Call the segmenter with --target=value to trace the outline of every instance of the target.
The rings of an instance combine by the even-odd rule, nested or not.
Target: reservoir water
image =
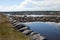
[[[39,22],[29,22],[25,23],[25,24],[30,27],[30,29],[40,34],[41,35],[45,36],[47,39],[48,40],[60,40],[60,26],[58,26],[55,24],[51,23]]]

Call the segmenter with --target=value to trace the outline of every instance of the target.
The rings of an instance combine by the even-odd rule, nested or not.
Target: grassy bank
[[[23,34],[19,32],[18,32],[12,28],[12,26],[8,20],[7,17],[1,14],[0,15],[0,40],[29,40],[29,38]]]

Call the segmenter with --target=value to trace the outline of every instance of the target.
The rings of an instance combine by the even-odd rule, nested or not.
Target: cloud
[[[19,5],[7,6],[0,5],[0,11],[22,11],[24,9],[25,5],[26,5],[33,0],[26,0],[22,2],[21,1],[20,5]]]
[[[50,25],[54,25],[58,27],[60,27],[60,23],[52,22],[45,22],[45,23]]]
[[[6,6],[0,5],[0,11],[42,11],[49,10],[60,11],[59,7],[60,9],[60,0],[44,0],[38,1],[40,0],[36,1],[38,0],[25,0],[18,5]],[[32,7],[29,7],[29,3],[30,5]]]

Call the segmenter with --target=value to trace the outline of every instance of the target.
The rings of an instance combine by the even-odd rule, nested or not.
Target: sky
[[[60,0],[0,0],[0,11],[60,11]]]

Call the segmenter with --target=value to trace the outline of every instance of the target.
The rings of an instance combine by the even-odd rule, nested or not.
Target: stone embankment
[[[24,16],[26,17],[14,17],[12,18],[21,22],[33,22],[37,21],[48,22],[60,22],[60,16],[47,16],[35,17],[28,17]]]
[[[19,32],[21,32],[26,35],[29,36],[30,40],[46,40],[45,37],[44,37],[37,33],[31,30],[30,29],[29,27],[25,25],[20,23],[20,22],[16,20],[10,19],[12,23],[14,29],[15,29]]]

